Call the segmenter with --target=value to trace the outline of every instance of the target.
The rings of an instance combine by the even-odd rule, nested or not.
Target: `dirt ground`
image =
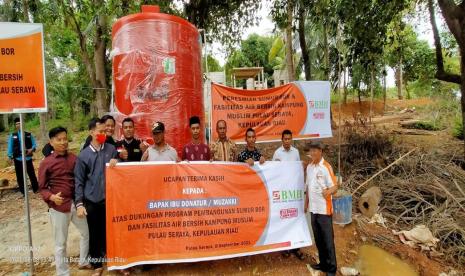
[[[284,258],[280,252],[221,260],[192,263],[157,265],[150,267],[148,271],[133,270],[133,274],[138,275],[319,275],[316,271],[309,270],[308,263],[313,263],[317,260],[316,247],[302,248],[306,256],[305,260],[301,261],[294,257]],[[443,272],[447,273],[454,269],[462,276],[465,272],[451,266],[440,259],[430,257],[426,254],[403,244],[392,234],[390,230],[376,224],[367,224],[362,233],[355,220],[345,227],[334,225],[338,267],[353,267],[358,261],[358,248],[365,244],[373,244],[377,245],[406,262],[421,275],[427,275],[436,276]],[[24,201],[18,190],[10,189],[2,189],[0,196],[0,275],[19,275],[28,270],[28,263],[17,257],[28,257],[28,251],[25,247],[28,243],[24,212]],[[33,251],[36,259],[34,275],[53,275],[55,271],[54,265],[51,261],[54,252],[51,228],[45,203],[41,199],[39,195],[30,193],[31,219],[32,223]],[[379,102],[375,103],[373,107],[375,116],[373,123],[394,130],[398,127],[398,122],[407,117],[415,117],[419,115],[412,113],[406,114],[399,112],[407,108],[429,104],[431,100],[425,99],[405,101],[390,100],[387,107],[388,115],[383,116],[383,104]],[[444,139],[461,146],[461,142],[452,139],[447,132],[442,131],[424,135],[402,135],[401,139],[408,145],[427,149],[444,143]],[[351,120],[357,113],[368,114],[370,109],[369,103],[351,102],[342,107],[343,120]],[[68,243],[68,256],[78,256],[79,236],[75,228],[71,225]],[[0,168],[0,179],[9,179],[11,187],[16,185],[13,167]],[[379,235],[389,236],[396,242],[392,245],[382,246],[373,242],[370,238]],[[266,158],[271,156],[278,144],[260,144]],[[71,275],[91,275],[90,271],[77,270],[77,264],[71,264]],[[5,151],[4,137],[0,137],[0,150]],[[104,275],[118,275],[118,273],[106,271]],[[303,147],[304,142],[300,141],[296,143],[298,148]],[[336,139],[329,139],[329,143],[335,143]],[[38,167],[39,162],[37,159],[34,166]],[[336,121],[338,112],[334,112]],[[339,270],[337,275],[342,275]]]

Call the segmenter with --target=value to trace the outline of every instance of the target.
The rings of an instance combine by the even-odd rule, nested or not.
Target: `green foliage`
[[[208,36],[214,40],[219,41],[230,48],[239,42],[242,34],[243,30],[258,23],[257,11],[261,8],[261,1],[251,0],[212,0],[208,1],[200,0],[183,0],[182,2],[184,9],[184,16],[192,23],[200,29],[204,29],[208,31]]]
[[[273,73],[273,66],[276,65],[269,62],[269,55],[274,39],[273,37],[261,36],[255,34],[251,34],[247,39],[242,41],[240,49],[234,50],[227,60],[225,65],[226,75],[229,82],[232,68],[241,67],[264,67],[264,73],[266,79],[270,80]]]
[[[425,130],[434,131],[440,130],[440,127],[435,124],[437,123],[430,121],[420,121],[416,123],[412,126],[412,128],[417,129]]]
[[[453,133],[454,126],[453,122],[458,118],[461,118],[461,113],[459,99],[455,96],[450,93],[448,94],[436,94],[430,98],[434,101],[432,103],[421,107],[417,107],[418,112],[421,114],[425,114],[425,116],[422,120],[422,124],[417,127],[424,129],[437,130],[447,129]]]
[[[408,1],[406,0],[383,1],[379,0],[369,1],[361,0],[341,0],[338,4],[338,14],[341,18],[344,36],[344,44],[348,45],[349,53],[349,59],[351,64],[360,64],[367,74],[372,67],[379,63],[383,55],[383,49],[387,42],[387,32],[389,24],[399,16],[405,7]]]
[[[24,128],[25,126],[26,131],[36,131],[39,127],[40,123],[39,120],[39,116],[35,116],[31,119],[27,120],[25,120]]]
[[[273,65],[273,69],[277,70],[284,69],[285,67],[285,44],[283,39],[282,36],[277,36],[274,40],[270,49],[268,56],[268,62]]]
[[[212,56],[210,55],[207,56],[208,72],[216,72],[223,71],[223,67],[219,64],[219,61]],[[204,66],[205,62],[203,59],[202,65]]]
[[[463,127],[462,120],[460,116],[456,116],[453,122],[453,124],[452,135],[456,138],[461,139],[459,140],[464,140]]]
[[[401,21],[393,21],[389,26],[387,37],[389,42],[385,50],[385,58],[388,65],[399,70],[399,65],[402,66],[403,72],[403,83],[406,83],[414,81],[430,83],[435,77],[436,66],[435,59],[435,54],[426,41],[419,40],[417,35],[414,31],[412,26]]]

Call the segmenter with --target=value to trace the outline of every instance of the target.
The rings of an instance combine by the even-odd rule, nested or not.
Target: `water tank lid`
[[[160,9],[158,5],[142,5],[141,10],[144,13],[159,13],[160,11]]]
[[[153,19],[170,21],[178,23],[193,29],[197,34],[198,32],[197,28],[193,24],[186,20],[177,16],[167,14],[163,13],[160,13],[160,9],[159,6],[151,5],[142,5],[142,12],[140,13],[128,15],[118,19],[113,25],[112,30],[112,37],[116,34],[120,28],[129,23],[144,20],[148,20]]]

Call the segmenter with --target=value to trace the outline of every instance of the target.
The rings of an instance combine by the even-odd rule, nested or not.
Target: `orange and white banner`
[[[47,112],[46,88],[44,62],[43,25],[39,24],[0,22],[0,113]]]
[[[107,251],[109,269],[124,269],[135,265],[203,261],[243,256],[310,246],[311,240],[304,212],[304,191],[303,168],[301,162],[270,162],[252,167],[246,164],[197,162],[185,163],[125,163],[106,169]]]
[[[249,128],[254,128],[257,135],[257,141],[261,142],[281,140],[281,132],[286,129],[291,130],[295,139],[316,138],[323,138],[332,137],[330,113],[330,83],[325,81],[300,81],[265,90],[240,90],[216,84],[212,84],[211,96],[212,102],[211,114],[212,132],[213,139],[217,139],[216,122],[223,119],[227,122],[228,134],[235,142],[245,142],[245,131]]]

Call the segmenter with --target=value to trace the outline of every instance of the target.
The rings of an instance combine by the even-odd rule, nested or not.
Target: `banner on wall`
[[[43,24],[0,22],[0,113],[17,113],[40,112],[47,112],[46,90],[44,60],[43,33]]]
[[[330,83],[325,81],[299,81],[274,88],[263,90],[242,90],[216,84],[212,84],[211,96],[212,100],[212,131],[213,139],[218,138],[215,128],[217,120],[223,120],[227,121],[228,136],[233,140],[240,143],[245,141],[245,131],[249,128],[255,128],[258,142],[264,142],[281,140],[281,132],[286,129],[291,130],[295,139],[318,138],[332,137],[330,111]]]
[[[146,162],[148,163],[125,163],[106,170],[107,251],[109,269],[124,269],[135,265],[202,261],[229,258],[310,246],[311,240],[304,212],[304,185],[302,164],[298,162],[269,162],[251,167],[246,164],[230,163],[193,162],[184,164]]]

